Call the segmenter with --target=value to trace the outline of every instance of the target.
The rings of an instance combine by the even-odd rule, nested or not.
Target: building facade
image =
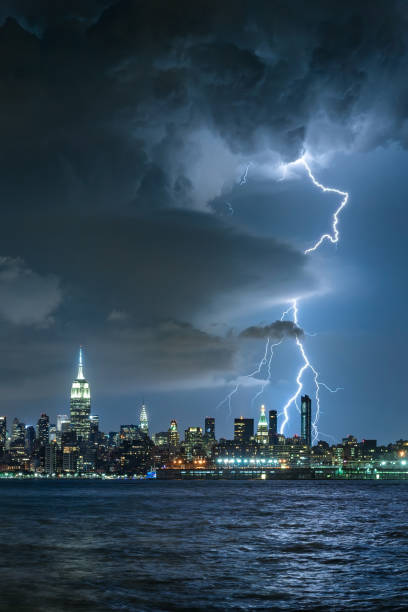
[[[71,390],[70,411],[70,420],[72,429],[75,433],[78,440],[88,441],[90,432],[90,420],[91,402],[90,387],[88,381],[84,378],[82,346],[79,353],[78,374],[72,384]]]

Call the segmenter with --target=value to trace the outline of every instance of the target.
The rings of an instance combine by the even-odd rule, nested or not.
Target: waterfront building
[[[203,455],[203,442],[202,427],[189,427],[185,430],[184,445],[183,443],[185,456],[187,461],[191,460],[193,456]]]
[[[90,418],[91,402],[90,387],[88,381],[84,378],[82,347],[79,352],[78,373],[72,384],[71,390],[70,411],[70,416],[71,426],[76,435],[78,440],[82,440],[84,442],[88,441],[90,432]]]
[[[268,429],[268,425],[265,414],[265,407],[263,404],[260,409],[260,417],[258,423],[256,438],[257,443],[262,444],[268,444],[269,438]]]
[[[56,442],[50,442],[45,445],[45,473],[50,474],[56,474],[57,470],[57,454],[58,448]]]
[[[234,441],[238,443],[249,443],[253,439],[254,435],[254,419],[249,418],[245,418],[241,416],[241,417],[234,419]]]
[[[311,398],[307,395],[301,396],[301,437],[304,443],[309,449],[311,446],[311,429],[312,425],[311,408]]]
[[[0,454],[3,454],[5,450],[6,446],[7,438],[7,420],[6,416],[0,416]]]
[[[64,444],[62,452],[62,468],[64,472],[73,473],[77,472],[78,453],[78,449],[76,445],[70,446]]]
[[[118,461],[118,468],[120,473],[129,474],[143,474],[150,470],[152,462],[152,454],[153,444],[148,435],[138,426],[121,426],[120,443]]]
[[[146,406],[143,402],[141,409],[140,416],[140,430],[148,436],[149,434],[149,426]]]

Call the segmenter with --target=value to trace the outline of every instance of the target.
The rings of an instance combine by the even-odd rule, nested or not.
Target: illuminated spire
[[[149,436],[149,431],[148,418],[146,409],[146,405],[143,402],[140,414],[140,429]]]
[[[83,363],[82,346],[80,346],[79,353],[78,371],[77,380],[84,380],[85,378],[83,372]]]
[[[265,407],[266,406],[262,405],[260,411],[261,412],[258,424],[257,430],[256,441],[259,443],[264,444],[268,443],[268,426],[265,414]]]

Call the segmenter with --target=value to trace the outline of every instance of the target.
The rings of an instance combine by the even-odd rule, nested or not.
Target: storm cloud
[[[70,352],[80,342],[119,365],[111,367],[124,389],[144,383],[183,388],[215,385],[247,364],[238,354],[240,339],[228,337],[228,329],[244,329],[240,338],[295,337],[300,331],[289,323],[252,326],[253,320],[271,320],[270,309],[296,298],[317,296],[328,289],[320,257],[307,258],[302,246],[319,235],[320,228],[297,196],[285,200],[279,178],[279,163],[294,160],[306,150],[316,163],[339,151],[353,154],[394,143],[403,148],[408,144],[407,34],[408,7],[402,2],[267,2],[198,0],[191,2],[108,0],[61,2],[18,0],[0,6],[0,200],[3,218],[0,227],[0,334],[3,344],[14,343],[13,382],[31,367],[33,377],[39,381],[32,354],[42,351],[41,368],[56,375],[56,352]],[[261,201],[271,209],[267,224],[257,217]],[[238,184],[249,162],[248,183]]]
[[[245,329],[240,333],[240,337],[245,338],[261,339],[269,337],[274,340],[281,340],[286,337],[297,338],[303,335],[303,330],[292,321],[282,321],[278,320],[268,325],[262,326],[251,326]]]

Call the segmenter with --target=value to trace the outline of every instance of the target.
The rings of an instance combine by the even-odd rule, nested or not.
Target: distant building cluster
[[[387,446],[377,446],[376,440],[363,440],[359,442],[350,434],[339,444],[330,445],[322,439],[312,446],[312,401],[307,395],[301,396],[300,419],[300,436],[286,437],[278,433],[278,416],[276,410],[269,410],[267,416],[265,406],[261,405],[259,419],[256,426],[253,418],[238,417],[234,419],[233,439],[216,438],[215,417],[205,417],[204,426],[189,426],[181,439],[176,419],[171,420],[167,430],[150,435],[147,409],[143,401],[138,418],[138,424],[122,424],[118,432],[104,433],[100,431],[98,416],[91,414],[91,399],[90,386],[84,375],[83,356],[80,348],[77,376],[71,385],[70,414],[58,414],[54,425],[47,414],[41,414],[36,426],[26,425],[14,417],[9,432],[5,415],[0,417],[0,473],[4,475],[133,477],[186,478],[381,478],[408,478],[408,441],[401,440]]]

